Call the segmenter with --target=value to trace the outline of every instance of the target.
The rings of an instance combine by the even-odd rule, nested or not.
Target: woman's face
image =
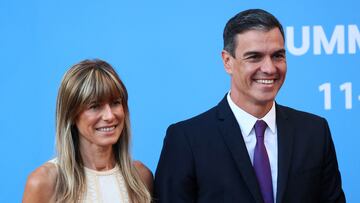
[[[103,103],[92,102],[77,116],[76,120],[76,124],[79,134],[80,145],[83,147],[99,146],[100,147],[107,147],[111,146],[117,142],[120,137],[122,131],[124,126],[124,118],[125,116],[122,104],[120,99]]]

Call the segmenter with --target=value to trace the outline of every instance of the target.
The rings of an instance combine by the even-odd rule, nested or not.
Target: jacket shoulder
[[[190,118],[174,123],[169,126],[169,128],[174,128],[172,127],[179,128],[192,128],[208,126],[210,124],[216,121],[217,107],[218,106],[215,106],[208,110]]]
[[[298,110],[290,107],[284,106],[277,104],[276,109],[277,113],[281,116],[289,117],[289,118],[297,120],[313,122],[322,122],[326,121],[326,119],[318,115],[304,111]]]

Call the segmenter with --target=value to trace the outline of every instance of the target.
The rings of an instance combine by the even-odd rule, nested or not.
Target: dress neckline
[[[115,167],[109,170],[103,171],[99,171],[92,169],[88,168],[84,166],[85,172],[88,173],[93,174],[99,176],[103,176],[112,175],[120,171],[119,167],[116,163]]]

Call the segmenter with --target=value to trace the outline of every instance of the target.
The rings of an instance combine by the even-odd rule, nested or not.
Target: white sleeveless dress
[[[87,187],[83,197],[80,198],[80,202],[87,203],[129,203],[129,197],[123,176],[122,175],[118,166],[116,165],[113,169],[106,171],[98,171],[94,170],[84,167]],[[54,160],[48,161],[56,164],[56,159],[52,159]]]

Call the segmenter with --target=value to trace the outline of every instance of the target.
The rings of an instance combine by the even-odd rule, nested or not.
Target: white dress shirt
[[[259,119],[246,112],[235,104],[232,100],[230,96],[230,91],[227,95],[227,100],[231,109],[234,114],[237,121],[240,127],[243,138],[250,158],[252,165],[253,161],[255,147],[256,143],[256,137],[255,133],[254,126],[257,120],[264,120],[267,125],[264,136],[264,142],[267,152],[269,159],[271,171],[274,200],[276,202],[277,179],[278,171],[278,146],[276,120],[275,101],[272,106],[272,107],[268,113],[264,117]]]

